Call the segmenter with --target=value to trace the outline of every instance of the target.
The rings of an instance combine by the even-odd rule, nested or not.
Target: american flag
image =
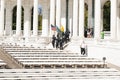
[[[56,31],[56,26],[53,26],[51,23],[51,30]]]

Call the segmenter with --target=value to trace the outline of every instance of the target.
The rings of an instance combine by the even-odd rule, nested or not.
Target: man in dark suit
[[[55,44],[56,38],[54,34],[52,37],[52,44],[53,48],[55,48]]]

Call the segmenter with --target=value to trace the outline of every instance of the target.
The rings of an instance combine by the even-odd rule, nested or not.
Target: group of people
[[[69,40],[70,42],[69,34],[70,36],[70,32],[68,31],[67,30],[64,34],[64,32],[60,34],[61,33],[57,33],[57,35],[53,35],[52,38],[52,44],[53,48],[54,48],[58,49],[63,50],[63,48],[64,44],[68,42]],[[81,44],[80,43],[81,55],[87,55],[87,46],[83,40]]]
[[[63,48],[64,44],[68,42],[69,40],[70,42],[69,34],[70,36],[70,32],[68,31],[64,32],[66,33],[62,32],[61,34],[59,33],[57,33],[57,36],[53,35],[52,38],[52,44],[53,48],[59,49],[58,48],[61,50],[63,50]]]

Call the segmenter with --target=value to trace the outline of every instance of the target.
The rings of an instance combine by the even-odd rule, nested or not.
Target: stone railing
[[[1,48],[0,49],[0,59],[2,59],[6,64],[7,62],[7,65],[11,68],[13,68],[16,69],[14,68],[19,69],[24,68],[24,65],[18,61],[5,51]]]
[[[11,35],[15,35],[16,34],[16,30],[12,30],[12,31]],[[38,30],[38,35],[41,35],[42,34],[42,30]],[[21,30],[21,34],[23,35],[24,34],[24,30]],[[30,35],[32,35],[33,34],[33,30],[31,30]]]
[[[110,34],[110,31],[104,31],[105,35],[106,36],[110,36],[111,32]]]

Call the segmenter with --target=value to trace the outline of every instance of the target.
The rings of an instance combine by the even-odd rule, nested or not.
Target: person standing
[[[90,31],[90,29],[88,29],[87,32],[87,38],[91,38]]]
[[[101,39],[104,39],[104,31],[102,29],[101,34]]]
[[[63,39],[61,37],[60,42],[60,50],[63,50]]]
[[[60,34],[58,32],[56,40],[56,49],[60,48],[59,47],[60,38]]]
[[[55,44],[56,38],[54,34],[52,37],[52,44],[53,48],[55,48]]]
[[[86,49],[87,51],[87,46],[83,40],[80,46],[81,50],[81,55],[83,55],[87,54]]]
[[[84,37],[87,38],[87,29],[85,29],[84,33]]]

